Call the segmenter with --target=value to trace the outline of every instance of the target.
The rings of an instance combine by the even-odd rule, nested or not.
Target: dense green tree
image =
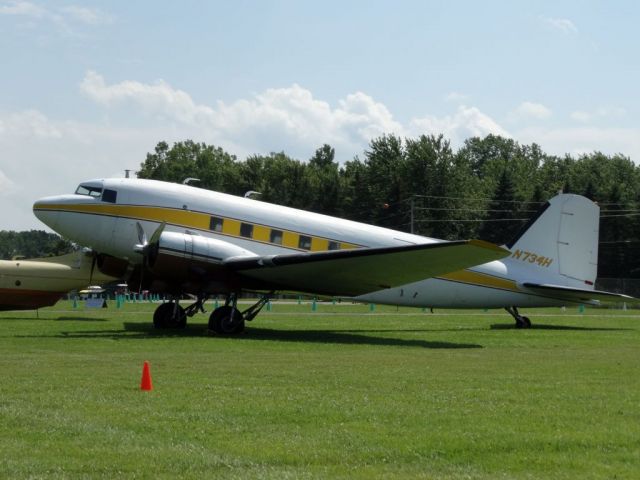
[[[523,222],[517,220],[520,208],[519,203],[516,199],[514,183],[510,172],[505,168],[499,178],[492,200],[489,204],[488,214],[479,233],[481,239],[493,242],[499,244],[504,244],[513,238],[520,228]]]
[[[340,205],[342,198],[339,165],[334,161],[335,155],[335,150],[330,146],[326,144],[316,150],[316,151],[309,161],[305,172],[310,195],[310,202],[307,206],[308,209],[317,212],[330,215],[336,215],[340,213]]]
[[[263,200],[408,231],[413,227],[416,233],[447,239],[480,237],[501,243],[507,241],[522,223],[506,219],[531,217],[540,205],[560,191],[583,194],[600,204],[603,212],[600,233],[602,242],[637,242],[640,229],[640,170],[629,158],[622,155],[609,156],[596,152],[575,157],[568,155],[561,157],[545,154],[537,144],[523,145],[513,139],[492,135],[470,138],[455,153],[444,136],[425,135],[403,139],[394,135],[385,135],[371,140],[361,159],[357,157],[339,164],[335,158],[335,150],[329,145],[322,145],[306,163],[290,157],[283,152],[266,155],[254,155],[241,162],[218,147],[186,141],[171,146],[161,141],[141,166],[139,176],[180,182],[189,177],[201,178],[200,186],[239,195],[249,190],[261,191]],[[640,276],[640,260],[631,260],[618,252],[608,257],[619,263],[613,270],[635,265]]]
[[[376,224],[389,227],[396,227],[400,225],[405,225],[409,222],[406,203],[407,193],[401,174],[405,161],[403,143],[400,137],[392,135],[385,135],[371,141],[368,149],[364,154],[365,158],[366,174],[365,181],[370,194],[374,209],[383,209],[375,220]]]
[[[170,149],[166,142],[158,142],[154,154],[148,153],[137,174],[139,178],[158,179],[177,183],[181,183],[188,178],[197,178],[198,182],[194,184],[204,188],[237,194],[241,194],[244,185],[240,173],[240,169],[235,156],[231,155],[220,148],[188,140],[183,142],[177,142]]]
[[[15,258],[34,258],[61,255],[73,251],[74,247],[72,243],[62,239],[59,235],[39,230],[32,230],[19,232],[11,231],[0,231],[0,258],[5,260]]]

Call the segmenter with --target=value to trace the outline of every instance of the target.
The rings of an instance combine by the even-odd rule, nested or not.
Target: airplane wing
[[[622,302],[633,303],[640,302],[640,300],[627,295],[603,291],[574,288],[549,284],[523,283],[522,286],[538,294],[567,301],[573,303],[581,303],[593,305],[617,303],[624,303]]]
[[[509,255],[509,251],[490,243],[478,240],[458,241],[391,247],[361,249],[255,257],[236,257],[225,260],[224,265],[247,280],[256,283],[259,289],[289,290],[328,295],[354,296],[409,283],[496,260]]]

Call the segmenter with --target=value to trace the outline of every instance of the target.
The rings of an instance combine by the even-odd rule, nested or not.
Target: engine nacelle
[[[147,267],[155,276],[165,279],[172,283],[197,282],[208,281],[225,275],[225,270],[222,265],[225,260],[232,257],[256,257],[255,253],[225,241],[206,237],[174,232],[163,232],[158,241],[148,246],[147,261]]]
[[[98,254],[96,261],[96,266],[101,273],[120,279],[124,277],[129,267],[129,262],[126,260],[103,254]]]

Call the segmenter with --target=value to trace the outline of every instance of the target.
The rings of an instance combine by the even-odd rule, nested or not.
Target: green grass
[[[184,332],[158,332],[149,327],[153,305],[139,303],[99,310],[73,309],[67,301],[38,312],[0,312],[0,478],[204,478],[640,478],[640,316],[634,311],[527,310],[535,325],[531,330],[516,330],[505,312],[437,312],[379,307],[320,304],[316,313],[308,305],[274,304],[271,312],[264,311],[237,339],[206,336],[206,316],[196,315]],[[154,387],[152,393],[138,390],[144,360],[150,361]]]

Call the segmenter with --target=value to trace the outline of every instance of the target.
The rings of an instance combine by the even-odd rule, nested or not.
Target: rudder
[[[536,273],[536,277],[551,283],[579,288],[593,288],[597,273],[599,222],[599,206],[583,196],[572,194],[559,194],[548,201],[540,210],[506,246],[512,253],[507,262],[511,265],[521,267]]]

